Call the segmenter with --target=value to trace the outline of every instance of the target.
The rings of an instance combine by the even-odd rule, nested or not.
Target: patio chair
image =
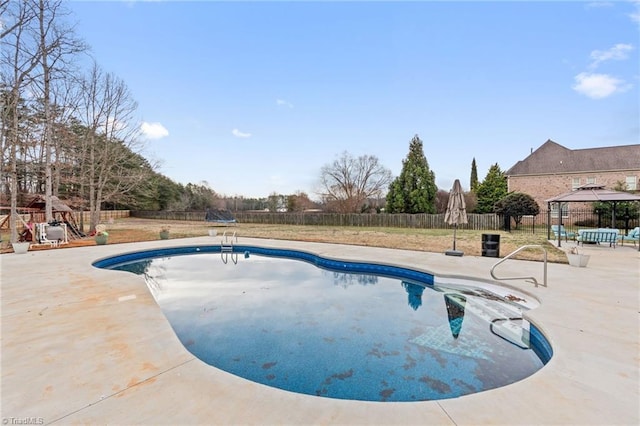
[[[636,243],[640,242],[640,227],[635,227],[634,229],[630,231],[627,235],[620,235],[618,236],[618,240],[620,240],[622,246],[623,245],[625,241],[632,241],[635,247]]]
[[[558,237],[558,232],[560,235],[560,237],[565,239],[567,242],[569,238],[573,240],[575,240],[576,234],[573,232],[567,232],[564,227],[563,225],[551,225],[551,229],[554,234],[556,240]]]

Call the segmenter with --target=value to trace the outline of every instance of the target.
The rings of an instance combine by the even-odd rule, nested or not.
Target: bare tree
[[[132,153],[140,151],[142,147],[139,141],[139,127],[133,121],[133,115],[138,107],[124,82],[112,74],[103,72],[95,63],[82,86],[82,99],[80,117],[85,132],[81,136],[80,149],[82,160],[81,179],[88,188],[89,197],[90,225],[92,231],[99,222],[102,203],[129,192],[148,175],[148,167],[131,167]]]
[[[359,212],[368,198],[382,198],[392,179],[391,171],[380,165],[377,156],[365,155],[355,158],[345,151],[342,155],[331,164],[324,166],[321,170],[321,190],[319,194],[327,205],[333,210],[343,213],[352,213]]]
[[[53,137],[54,118],[51,105],[52,89],[51,84],[56,75],[64,76],[66,69],[65,65],[70,57],[86,49],[85,44],[76,38],[72,29],[64,24],[62,18],[67,12],[61,5],[61,0],[30,0],[36,3],[33,8],[37,10],[39,36],[40,64],[41,75],[42,101],[44,116],[43,146],[45,175],[45,212],[47,221],[51,221],[53,217],[51,197],[53,189],[52,171]]]
[[[51,161],[54,154],[53,143],[54,109],[52,105],[52,82],[59,77],[63,77],[69,63],[68,59],[85,48],[84,44],[73,36],[73,31],[64,25],[63,17],[66,12],[61,6],[62,0],[25,0],[18,2],[0,1],[1,22],[0,37],[2,44],[1,74],[2,106],[2,141],[3,169],[8,166],[9,171],[3,174],[3,181],[8,183],[11,200],[11,241],[17,239],[17,206],[20,178],[25,188],[33,184],[33,176],[45,173],[46,217],[48,221],[53,219],[51,203],[52,185]],[[42,114],[24,114],[25,105],[34,109],[38,104],[42,109]],[[24,174],[20,176],[18,168],[18,154],[25,170]],[[29,132],[24,129],[28,118],[29,122]],[[38,184],[35,188],[40,191],[43,187]],[[33,117],[40,117],[37,122]]]
[[[52,139],[50,143],[55,154],[51,160],[52,176],[52,192],[53,196],[59,196],[59,189],[62,183],[68,188],[72,188],[77,182],[74,175],[74,166],[80,161],[74,148],[75,143],[73,131],[74,119],[77,115],[77,110],[80,96],[78,82],[75,78],[64,78],[53,82],[51,96],[51,124],[52,128],[51,135]],[[72,192],[65,195],[80,195]]]
[[[29,30],[30,26],[37,18],[37,11],[33,7],[33,3],[20,1],[3,4],[3,29],[2,36],[0,40],[2,45],[0,62],[1,76],[1,85],[4,92],[2,114],[2,149],[3,167],[2,174],[4,182],[8,181],[10,196],[10,239],[12,243],[17,242],[18,238],[17,226],[18,216],[17,212],[18,182],[17,156],[21,140],[20,128],[21,118],[19,112],[20,106],[28,87],[32,81],[32,73],[39,63],[40,59],[40,52],[37,41],[33,39]],[[5,165],[10,169],[5,171]]]
[[[1,0],[0,3],[0,40],[4,38],[14,32],[18,26],[22,25],[24,22],[18,19],[13,20],[9,19],[10,20],[1,19],[3,17],[12,16],[12,11],[9,6],[10,6],[10,0]]]

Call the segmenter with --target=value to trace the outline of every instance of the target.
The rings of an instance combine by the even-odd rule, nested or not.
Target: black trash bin
[[[485,257],[499,257],[500,243],[500,234],[482,234],[482,248],[481,255]]]

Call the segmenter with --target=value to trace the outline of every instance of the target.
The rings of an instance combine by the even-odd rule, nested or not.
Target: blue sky
[[[114,73],[126,83],[139,105],[139,117],[146,141],[145,156],[162,161],[159,171],[180,184],[207,182],[218,194],[265,198],[272,193],[290,194],[301,191],[315,199],[321,169],[345,151],[354,156],[373,155],[397,177],[408,154],[410,139],[416,134],[423,140],[425,156],[440,188],[448,191],[456,178],[468,190],[472,159],[476,159],[480,181],[493,163],[506,170],[550,139],[570,149],[635,144],[640,140],[639,53],[640,1],[594,2],[478,2],[359,2],[286,2],[145,1],[77,2],[69,3],[77,34],[92,47],[92,55],[105,71]]]

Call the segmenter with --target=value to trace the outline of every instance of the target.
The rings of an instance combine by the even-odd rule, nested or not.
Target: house
[[[603,185],[609,189],[614,189],[620,182],[626,184],[626,190],[640,191],[640,144],[570,150],[551,140],[547,141],[523,160],[519,161],[504,173],[507,178],[509,192],[515,191],[528,194],[533,197],[543,211],[547,206],[546,200],[563,193],[571,191],[585,184],[592,184]],[[586,206],[575,204],[570,209],[581,209]]]

